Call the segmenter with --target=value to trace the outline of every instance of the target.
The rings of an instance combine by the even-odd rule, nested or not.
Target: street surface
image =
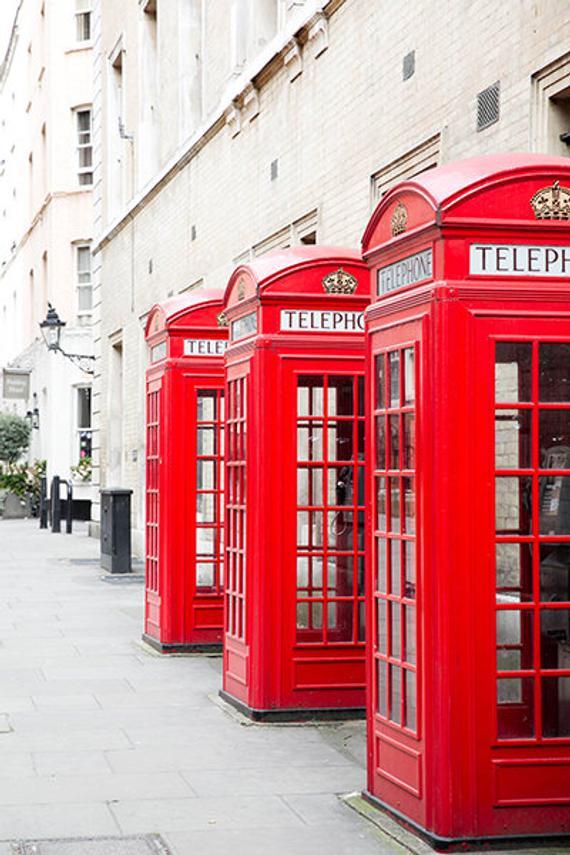
[[[9,841],[160,833],[174,855],[316,855],[380,855],[404,850],[338,800],[337,794],[361,790],[364,782],[364,723],[304,726],[247,725],[214,702],[220,683],[220,658],[162,657],[141,644],[143,587],[140,583],[103,583],[97,560],[98,542],[87,537],[83,528],[74,536],[39,531],[36,521],[0,521],[0,855],[15,852]]]

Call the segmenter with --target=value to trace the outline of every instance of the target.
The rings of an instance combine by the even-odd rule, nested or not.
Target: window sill
[[[80,42],[64,51],[65,55],[91,50],[93,47],[93,43],[90,39],[90,41]]]

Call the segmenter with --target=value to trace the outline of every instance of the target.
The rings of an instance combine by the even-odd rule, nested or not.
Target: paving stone
[[[267,796],[251,798],[246,797],[216,798],[170,799],[121,802],[121,803],[109,805],[123,833],[131,833],[136,830],[149,831],[156,828],[166,831],[204,829],[214,825],[221,828],[243,827],[253,829],[267,827],[286,829],[302,825],[302,821],[279,797]]]
[[[104,752],[84,751],[69,751],[65,752],[58,752],[34,753],[33,760],[38,776],[57,776],[94,775],[108,773],[111,769]]]
[[[39,804],[20,806],[2,806],[0,813],[0,840],[100,835],[116,835],[117,827],[107,805],[95,803],[84,804],[72,803],[43,805]]]
[[[12,855],[170,855],[169,850],[164,841],[157,835],[146,835],[148,836],[89,838],[82,838],[54,840],[41,840],[21,842],[12,851]]]
[[[126,801],[145,799],[157,800],[171,798],[192,797],[194,794],[189,784],[177,773],[164,773],[148,775],[114,774],[109,770],[104,774],[98,774],[63,776],[56,775],[21,779],[15,788],[10,780],[0,777],[0,803],[3,807],[13,805],[40,805],[53,804]]]
[[[365,770],[357,768],[349,768],[345,765],[336,767],[330,766],[323,768],[316,766],[246,768],[217,770],[196,770],[182,773],[184,777],[198,796],[213,796],[232,795],[236,793],[245,796],[271,794],[290,794],[344,792],[362,790],[365,784]]]

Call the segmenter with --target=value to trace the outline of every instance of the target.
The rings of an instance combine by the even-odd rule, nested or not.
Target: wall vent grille
[[[480,131],[499,121],[500,90],[500,83],[497,82],[477,94],[477,130]]]

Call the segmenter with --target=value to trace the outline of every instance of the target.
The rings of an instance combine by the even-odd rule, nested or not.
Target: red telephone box
[[[362,240],[376,298],[367,313],[370,506],[367,513],[369,654],[368,796],[418,828],[439,845],[480,838],[561,836],[570,830],[570,160],[513,154],[457,162],[428,172],[391,190],[377,207]]]
[[[308,715],[328,709],[328,715],[355,715],[364,707],[365,670],[364,657],[364,310],[369,302],[368,274],[360,256],[345,249],[305,247],[273,254],[236,269],[227,286],[224,309],[230,324],[230,340],[226,357],[227,432],[226,615],[222,696],[253,718]]]
[[[223,627],[223,528],[224,510],[223,487],[224,353],[227,343],[227,328],[219,325],[223,291],[203,290],[155,305],[149,314],[146,331],[151,363],[146,376],[147,421],[146,466],[146,599],[144,640],[162,652],[180,652],[221,647]]]

